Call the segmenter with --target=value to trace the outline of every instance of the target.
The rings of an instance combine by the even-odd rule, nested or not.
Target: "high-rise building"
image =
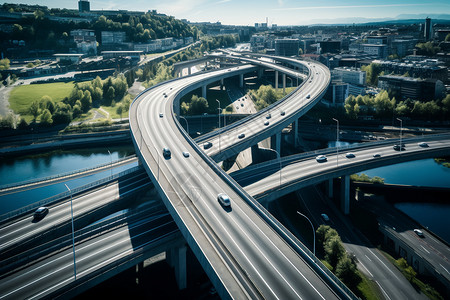
[[[425,40],[428,41],[429,41],[432,35],[431,19],[427,17],[425,20],[424,35]]]
[[[89,12],[90,10],[90,4],[88,0],[79,0],[78,3],[79,12]]]
[[[276,55],[285,56],[297,56],[299,52],[299,40],[297,39],[276,39],[275,42],[275,53]]]

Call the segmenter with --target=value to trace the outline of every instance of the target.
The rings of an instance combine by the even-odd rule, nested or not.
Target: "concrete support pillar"
[[[328,180],[328,197],[331,198],[333,197],[333,178],[332,178]]]
[[[275,89],[278,90],[278,71],[275,71]]]
[[[298,145],[298,119],[296,119],[293,124],[294,128],[294,147],[297,147]]]
[[[203,86],[202,87],[202,97],[206,99],[207,97],[207,86],[205,85]]]
[[[243,88],[244,84],[244,80],[243,79],[244,75],[242,74],[239,75],[240,83],[240,87]]]
[[[187,288],[187,281],[186,258],[186,254],[187,248],[184,244],[184,246],[176,248],[169,249],[166,253],[166,259],[170,266],[174,268],[176,280],[180,290]]]
[[[283,77],[283,96],[285,94],[286,82],[286,74],[283,74],[282,79]]]
[[[223,77],[220,81],[220,90],[223,90],[224,85],[224,81]]]
[[[261,78],[263,75],[263,70],[264,69],[260,68],[258,70],[258,79],[262,79]]]
[[[348,215],[349,213],[350,190],[350,176],[348,175],[341,177],[341,210],[344,214]]]
[[[188,67],[188,75],[191,75],[191,67]]]
[[[280,132],[278,133],[277,133],[271,137],[271,148],[275,150],[281,155],[281,132]]]

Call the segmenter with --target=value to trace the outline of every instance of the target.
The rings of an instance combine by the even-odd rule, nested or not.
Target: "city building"
[[[393,75],[386,75],[382,76],[379,76],[378,83],[378,87],[384,90],[387,90],[391,92],[394,92],[395,96],[403,100],[410,99],[424,101],[428,101],[438,99],[442,99],[445,94],[445,87],[442,81],[434,79],[420,79],[416,78]]]
[[[399,57],[404,57],[413,53],[414,48],[418,41],[417,39],[409,38],[401,38],[397,39],[394,39],[391,44],[391,54],[395,54]]]
[[[259,52],[264,50],[265,48],[265,40],[266,40],[265,36],[261,35],[252,35],[250,39],[250,44],[252,53],[253,52]]]
[[[416,78],[424,78],[437,79],[443,82],[447,82],[448,78],[448,70],[444,63],[436,59],[432,59],[421,56],[418,57],[414,56],[409,56],[401,61],[392,61],[376,60],[373,62],[379,64],[383,72],[386,74],[395,73],[393,74],[401,75],[408,74],[408,76]]]
[[[323,40],[325,41],[320,41],[319,44],[320,49],[318,52],[318,54],[329,53],[340,53],[341,49],[341,41],[335,40]]]
[[[67,53],[62,53],[60,54],[55,54],[52,56],[56,57],[57,62],[71,63],[75,63],[77,64],[81,62],[81,57],[82,59],[83,54]]]
[[[297,39],[276,39],[275,42],[275,53],[276,55],[285,56],[298,56],[299,52],[299,40]]]
[[[90,5],[89,1],[85,0],[79,0],[78,3],[78,9],[80,13],[86,12],[90,12]]]
[[[97,53],[97,44],[95,32],[94,30],[82,29],[76,29],[78,30],[73,30],[69,33],[73,38],[77,46],[77,49],[78,53],[82,53],[92,55],[96,55]]]
[[[365,85],[366,79],[366,72],[362,71],[358,68],[341,67],[337,67],[332,70],[332,80],[341,81],[345,83],[362,86]]]
[[[102,45],[121,44],[125,42],[126,37],[126,33],[123,31],[102,31],[101,34]]]
[[[335,105],[339,104],[342,105],[345,103],[345,99],[349,96],[349,84],[338,81],[332,81],[326,92],[324,96],[324,99],[326,99],[330,102]]]
[[[387,45],[381,44],[362,44],[361,46],[363,52],[370,55],[374,55],[381,58],[386,58],[388,55],[388,49]]]
[[[368,36],[367,38],[367,42],[368,44],[379,45],[386,45],[388,44],[388,40],[387,36]]]
[[[425,20],[424,33],[425,42],[430,40],[432,36],[432,32],[431,19],[427,17]]]

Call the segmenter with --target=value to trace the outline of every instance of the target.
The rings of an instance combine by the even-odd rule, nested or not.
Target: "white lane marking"
[[[376,256],[375,253],[373,253],[371,249],[367,249],[375,256],[375,259],[376,257],[378,261],[383,264],[384,267],[396,277],[396,276],[391,269],[386,266],[381,260],[381,259]]]
[[[390,300],[391,300],[391,299],[387,293],[382,287],[380,283],[377,281],[375,281],[382,291],[385,296]]]
[[[368,260],[371,261],[373,261],[366,255],[365,255]]]
[[[431,253],[422,245],[420,245],[424,251],[428,253],[429,254]]]
[[[446,272],[450,274],[450,272],[441,264],[439,264]]]
[[[374,277],[370,271],[365,267],[363,263],[360,262],[360,263],[364,268],[370,275],[372,277]]]

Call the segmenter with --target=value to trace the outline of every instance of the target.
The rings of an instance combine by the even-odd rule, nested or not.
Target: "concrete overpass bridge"
[[[207,154],[217,153],[215,160],[233,154],[233,144],[249,143],[247,147],[263,137],[257,136],[272,126],[279,126],[280,131],[285,118],[293,121],[298,109],[298,105],[289,105],[289,101],[283,101],[285,111],[270,117],[271,126],[263,127],[259,124],[249,131],[245,131],[245,137],[224,139],[222,152],[220,136],[222,132],[217,133],[218,138],[212,137],[212,145],[206,154],[200,148],[184,131],[177,119],[177,112],[181,96],[196,88],[204,86],[205,91],[207,83],[253,71],[257,68],[250,65],[241,65],[229,69],[206,72],[163,83],[148,90],[137,97],[130,108],[130,125],[136,150],[144,166],[183,235],[216,288],[222,298],[248,298],[343,298],[352,297],[350,292],[322,268],[305,252],[304,247],[252,198],[226,175]],[[313,83],[313,78],[299,89],[308,95],[297,95],[298,101],[306,106],[308,101],[315,102],[322,96],[329,83],[329,71],[324,67],[314,64],[320,71],[322,76],[313,76],[318,82],[317,87]],[[230,125],[226,130],[239,130],[251,126],[267,118],[265,110],[246,124]],[[225,192],[232,200],[231,209],[224,209],[217,202],[217,194]],[[172,153],[170,157],[161,155],[164,147],[169,147]],[[191,154],[182,155],[183,151]]]
[[[450,134],[437,134],[414,138],[402,139],[405,146],[404,151],[397,151],[393,149],[393,145],[398,144],[399,140],[374,141],[352,146],[325,149],[284,157],[280,159],[275,159],[258,164],[249,166],[243,169],[230,174],[248,193],[265,205],[269,202],[304,187],[326,181],[330,183],[328,191],[332,194],[332,178],[343,177],[342,183],[341,208],[344,213],[349,214],[349,176],[369,169],[416,160],[450,155]],[[318,162],[315,158],[319,155],[324,155],[328,158],[326,162]],[[352,153],[356,157],[350,158],[346,157],[346,153]],[[426,142],[428,146],[424,147],[419,146],[419,142]],[[379,155],[374,157],[375,153]]]

